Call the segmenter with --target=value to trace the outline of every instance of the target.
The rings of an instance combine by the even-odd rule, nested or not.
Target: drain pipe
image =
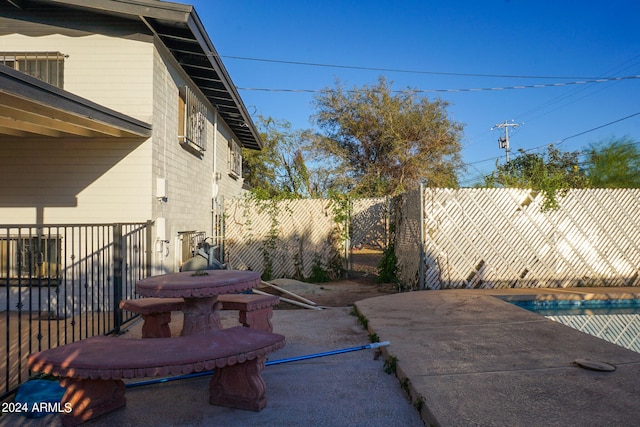
[[[360,346],[334,350],[324,352],[276,360],[266,362],[264,366],[269,366],[305,360],[339,354],[367,349],[375,349],[391,345],[389,341],[378,342]],[[125,388],[131,388],[179,380],[201,377],[213,374],[214,371],[206,371],[204,372],[200,372],[172,377],[162,378],[125,384]]]

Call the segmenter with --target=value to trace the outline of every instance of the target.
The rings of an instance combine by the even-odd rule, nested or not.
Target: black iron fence
[[[92,224],[72,225],[0,225],[0,331],[5,333],[6,347],[0,356],[1,393],[0,402],[14,392],[21,383],[29,378],[25,359],[30,353],[65,344],[92,336],[119,332],[121,326],[133,317],[131,313],[124,313],[118,306],[121,299],[134,297],[136,281],[151,275],[151,221],[144,223]]]

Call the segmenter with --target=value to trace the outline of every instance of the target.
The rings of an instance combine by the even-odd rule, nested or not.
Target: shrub
[[[395,254],[394,245],[390,244],[384,249],[382,257],[378,265],[378,274],[377,283],[397,283],[397,258]]]

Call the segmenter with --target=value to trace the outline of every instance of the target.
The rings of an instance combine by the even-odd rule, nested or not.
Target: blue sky
[[[461,184],[473,184],[476,178],[494,169],[496,161],[505,162],[505,151],[497,145],[502,132],[491,128],[506,121],[520,124],[509,134],[513,158],[518,148],[531,149],[553,143],[565,151],[584,150],[589,143],[613,137],[627,137],[640,142],[640,78],[585,84],[571,83],[597,78],[640,76],[640,3],[636,0],[587,1],[545,0],[335,1],[191,0],[250,113],[287,120],[296,128],[311,128],[315,94],[298,90],[316,91],[333,86],[337,77],[348,87],[375,84],[381,74],[393,83],[393,90],[411,88],[434,92],[425,94],[431,99],[440,98],[450,102],[449,117],[465,125],[462,154],[468,170],[461,177]],[[466,91],[459,90],[560,84],[538,88]],[[340,66],[300,65],[284,62],[320,64]],[[619,122],[583,134],[579,134],[615,121]]]

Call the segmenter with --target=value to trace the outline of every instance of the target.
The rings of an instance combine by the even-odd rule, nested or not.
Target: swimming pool
[[[539,314],[565,325],[621,346],[640,353],[640,299],[609,299],[607,300],[542,300],[508,301],[518,306]]]

